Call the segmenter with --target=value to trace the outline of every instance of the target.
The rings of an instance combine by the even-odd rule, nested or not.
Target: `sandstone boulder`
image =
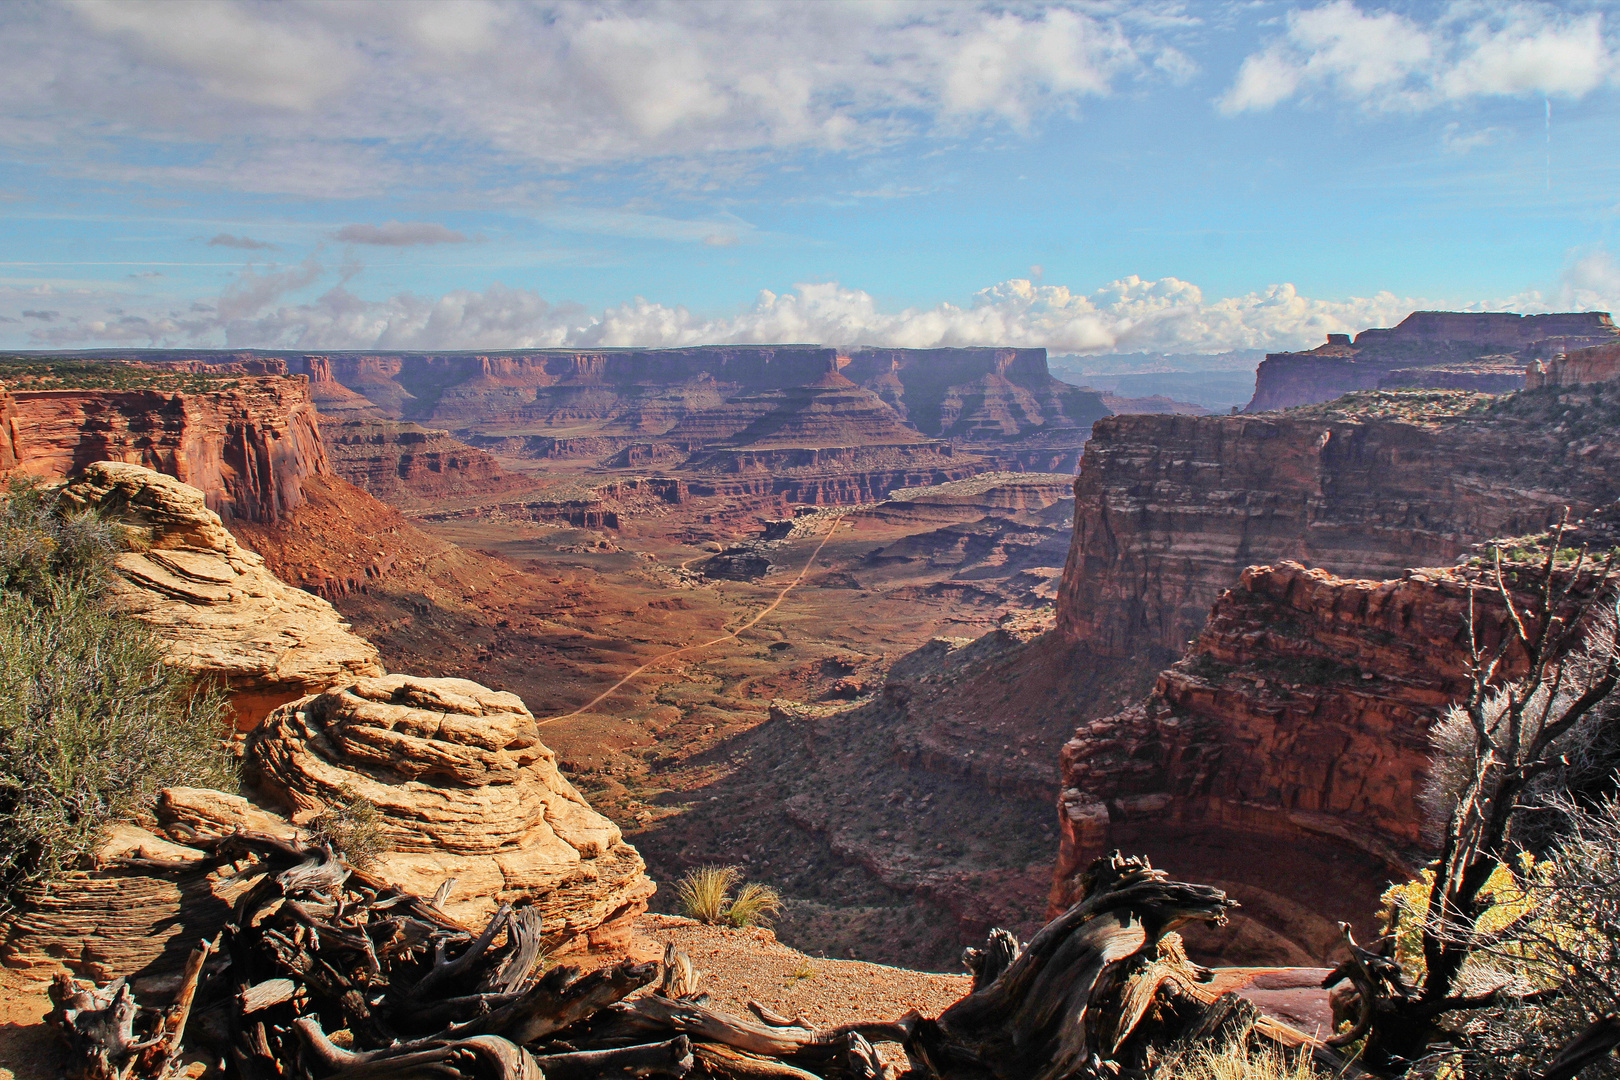
[[[158,823],[145,819],[146,827],[129,821],[114,823],[99,843],[88,866],[22,889],[0,935],[0,964],[31,978],[46,979],[63,970],[101,982],[124,975],[161,982],[177,973],[196,943],[215,937],[229,916],[232,904],[251,883],[235,864],[210,864],[201,850],[174,841],[194,834],[222,836],[236,826],[262,828],[286,839],[294,833],[289,824],[255,809],[241,797],[204,789],[177,788],[160,791],[155,807]],[[176,824],[184,826],[180,832],[166,832]]]
[[[152,626],[167,644],[171,662],[220,681],[231,689],[238,730],[250,728],[279,704],[347,680],[383,673],[377,649],[354,633],[327,601],[285,584],[268,570],[260,556],[238,544],[216,513],[207,508],[202,491],[169,477],[132,464],[105,461],[92,464],[65,486],[60,497],[70,507],[100,510],[123,527],[132,549],[118,555],[113,593],[116,606]]]
[[[246,773],[258,796],[302,820],[310,813],[358,795],[379,809],[385,850],[373,871],[396,887],[431,896],[446,878],[456,879],[444,910],[467,923],[480,923],[499,903],[529,899],[543,911],[543,936],[553,948],[610,943],[623,933],[654,890],[641,858],[612,822],[595,812],[558,770],[555,754],[541,742],[535,720],[518,697],[465,680],[419,678],[399,674],[365,679],[279,707],[249,736]]]

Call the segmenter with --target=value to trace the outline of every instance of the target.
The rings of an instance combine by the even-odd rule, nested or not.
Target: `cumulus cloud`
[[[1577,254],[1566,267],[1561,277],[1557,294],[1559,306],[1567,309],[1620,311],[1620,264],[1610,252],[1602,248]]]
[[[275,249],[278,245],[265,241],[259,240],[246,236],[239,236],[222,232],[217,234],[208,241],[209,246],[215,246],[248,250],[262,250]]]
[[[30,309],[26,309],[21,312],[22,318],[33,319],[48,322],[53,321],[61,315],[59,311],[52,310]]]
[[[473,163],[499,162],[546,173],[653,158],[720,163],[735,156],[804,150],[861,151],[922,134],[955,134],[979,125],[1022,127],[1137,84],[1185,81],[1197,66],[1172,40],[1197,20],[1157,16],[1172,3],[1131,5],[960,3],[926,0],[902,4],[759,2],[520,2],[289,4],[220,0],[208,4],[72,0],[10,11],[0,48],[0,92],[11,108],[0,138],[65,163],[108,169],[108,149],[188,145],[184,160],[154,165],[152,155],[127,154],[117,169],[248,190],[351,193],[360,185],[389,191],[403,179],[456,178]]]
[[[750,306],[726,316],[705,315],[638,297],[600,310],[548,300],[534,291],[495,285],[481,291],[457,290],[434,298],[405,292],[380,300],[358,296],[342,281],[310,299],[292,300],[325,273],[313,258],[297,267],[246,269],[214,302],[167,313],[123,314],[86,299],[84,311],[31,334],[35,343],[60,345],[145,340],[149,343],[301,349],[487,349],[619,346],[669,347],[716,343],[818,342],[847,347],[866,345],[913,347],[1012,345],[1075,352],[1154,350],[1186,352],[1290,348],[1319,343],[1327,334],[1392,324],[1425,302],[1386,294],[1338,301],[1312,300],[1285,283],[1238,297],[1207,299],[1196,285],[1176,278],[1124,278],[1087,292],[1018,278],[983,289],[966,302],[886,310],[869,293],[831,282],[802,284],[784,292],[762,290]]]
[[[1531,95],[1580,98],[1614,79],[1616,56],[1603,36],[1601,12],[1577,13],[1541,3],[1513,3],[1485,6],[1463,0],[1425,10],[1432,16],[1425,22],[1393,11],[1361,7],[1352,0],[1334,0],[1321,6],[1288,12],[1284,32],[1244,60],[1233,83],[1216,103],[1224,114],[1266,110],[1295,97],[1334,97],[1375,110],[1419,110],[1486,97]]]
[[[287,294],[306,288],[319,279],[324,268],[311,256],[298,266],[286,269],[270,268],[261,271],[251,267],[244,271],[219,298],[214,306],[220,318],[226,320],[250,317]]]
[[[348,243],[384,246],[406,246],[470,242],[467,236],[440,224],[427,222],[403,222],[390,220],[380,225],[364,224],[353,224],[345,226],[333,234],[335,239]]]

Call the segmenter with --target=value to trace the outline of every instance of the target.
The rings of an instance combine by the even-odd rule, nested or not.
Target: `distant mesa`
[[[1416,311],[1393,328],[1366,329],[1352,338],[1347,334],[1329,334],[1326,344],[1305,352],[1268,354],[1257,370],[1255,393],[1244,412],[1262,412],[1327,401],[1353,391],[1383,389],[1442,389],[1497,393],[1511,392],[1525,387],[1527,365],[1583,348],[1620,344],[1620,333],[1607,312],[1582,312],[1529,315],[1501,312],[1454,312]]]

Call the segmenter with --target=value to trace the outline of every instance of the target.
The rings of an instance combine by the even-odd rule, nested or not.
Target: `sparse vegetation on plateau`
[[[15,483],[0,498],[0,890],[8,891],[75,867],[88,856],[108,823],[126,815],[156,788],[183,783],[233,788],[236,768],[222,746],[224,695],[163,662],[163,644],[140,622],[107,610],[105,587],[117,549],[114,530],[94,517],[65,515],[39,486]]]
[[[31,390],[83,389],[90,390],[146,390],[195,393],[234,389],[239,385],[240,376],[168,370],[124,362],[11,357],[0,357],[0,382],[16,389]]]
[[[742,878],[739,869],[733,866],[704,866],[693,869],[683,876],[676,886],[676,902],[681,914],[707,924],[719,924],[724,920],[730,889]]]

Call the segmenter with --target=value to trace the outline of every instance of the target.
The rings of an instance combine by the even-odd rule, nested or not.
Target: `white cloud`
[[[342,86],[355,65],[351,51],[318,29],[307,25],[288,25],[277,17],[276,6],[192,2],[188,0],[145,0],[136,4],[119,0],[71,0],[69,6],[92,32],[122,42],[132,55],[152,67],[191,77],[210,95],[260,106],[305,111]]]
[[[626,346],[667,347],[717,343],[821,342],[841,346],[876,345],[911,347],[1011,345],[1075,352],[1131,350],[1220,351],[1237,348],[1290,348],[1318,344],[1329,332],[1354,332],[1369,326],[1391,325],[1424,302],[1385,295],[1336,301],[1308,299],[1286,284],[1238,297],[1207,301],[1197,286],[1179,279],[1124,278],[1087,293],[1015,278],[982,290],[967,303],[883,310],[869,293],[832,283],[802,284],[787,292],[762,291],[751,306],[731,316],[703,317],[687,309],[638,298],[599,311],[549,301],[533,291],[496,285],[482,291],[459,290],[434,298],[404,293],[380,300],[362,299],[341,283],[311,300],[289,303],[284,299],[313,284],[324,271],[311,260],[298,267],[247,270],[214,302],[189,309],[108,318],[108,295],[82,296],[63,319],[30,332],[35,344],[64,345],[147,339],[148,343],[303,349],[487,349]]]
[[[1611,253],[1602,248],[1575,255],[1561,276],[1557,296],[1560,307],[1567,310],[1607,310],[1613,312],[1620,311],[1620,265]]]
[[[1288,12],[1284,32],[1244,60],[1233,83],[1216,103],[1224,114],[1266,110],[1294,97],[1335,97],[1375,110],[1418,110],[1490,96],[1557,96],[1580,98],[1615,78],[1616,58],[1602,32],[1602,13],[1575,14],[1556,6],[1538,3],[1483,4],[1470,0],[1420,10],[1433,16],[1425,23],[1389,10],[1365,9],[1350,0],[1333,0],[1316,7]]]
[[[340,242],[384,246],[405,246],[468,242],[468,236],[439,224],[427,222],[403,222],[391,220],[380,225],[362,224],[350,224],[336,231],[332,236]]]
[[[1185,81],[1197,68],[1170,40],[1192,21],[1157,17],[1158,4],[1098,7],[1080,3],[819,2],[521,2],[288,4],[256,0],[212,0],[208,3],[69,0],[66,6],[14,5],[0,16],[0,144],[104,177],[307,194],[369,194],[502,162],[531,175],[656,158],[703,161],[802,150],[861,151],[922,134],[955,133],[976,125],[1027,125],[1138,81]]]

